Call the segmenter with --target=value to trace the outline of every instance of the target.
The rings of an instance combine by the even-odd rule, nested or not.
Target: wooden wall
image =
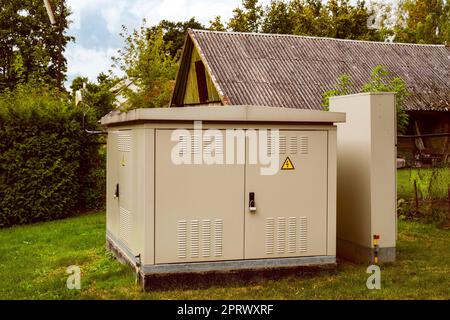
[[[420,134],[446,133],[450,133],[450,112],[443,111],[439,112],[434,112],[431,111],[427,112],[410,112],[410,122],[406,135],[416,135],[415,122],[417,122]],[[450,154],[450,137],[423,137],[422,140],[425,147],[425,152],[438,155],[439,154],[445,155],[446,154]],[[397,151],[399,157],[405,158],[410,166],[414,161],[414,157],[419,151],[416,142],[414,138],[406,139],[398,138]]]
[[[196,104],[200,103],[197,85],[197,80],[195,66],[195,62],[201,60],[198,52],[195,46],[192,50],[189,69],[184,97],[184,105]],[[207,103],[215,103],[220,102],[220,98],[208,72],[206,72],[206,80],[208,92],[208,98]]]

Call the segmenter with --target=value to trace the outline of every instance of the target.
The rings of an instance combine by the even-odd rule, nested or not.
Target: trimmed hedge
[[[7,92],[0,95],[0,227],[50,220],[64,217],[79,209],[103,206],[104,200],[104,175],[97,172],[104,170],[104,159],[99,152],[99,145],[92,143],[99,138],[90,136],[83,132],[81,124],[82,111],[71,104],[65,96],[55,96],[52,90],[44,88],[36,89],[29,85],[24,85],[12,92]],[[89,118],[90,126],[95,125],[95,119]]]

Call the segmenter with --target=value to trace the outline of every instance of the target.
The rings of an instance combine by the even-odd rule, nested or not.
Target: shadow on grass
[[[321,275],[337,274],[337,268],[334,264],[333,266],[308,266],[284,268],[257,270],[249,270],[218,272],[196,273],[186,273],[163,275],[145,276],[145,289],[149,291],[189,290],[206,289],[215,287],[226,288],[235,288],[244,285],[251,285],[272,280],[280,280],[291,277],[300,277],[304,279],[312,278]]]

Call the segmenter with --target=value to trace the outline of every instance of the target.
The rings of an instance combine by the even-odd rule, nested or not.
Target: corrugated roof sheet
[[[392,76],[398,76],[405,80],[412,94],[407,103],[408,110],[450,110],[450,48],[442,45],[419,45],[347,40],[287,35],[222,32],[199,30],[190,30],[191,39],[198,48],[226,104],[261,105],[322,110],[321,101],[322,93],[333,88],[339,76],[345,73],[350,75],[357,89],[368,81],[372,69],[377,65],[386,66]]]

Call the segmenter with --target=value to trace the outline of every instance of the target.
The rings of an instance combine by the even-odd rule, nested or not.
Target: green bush
[[[0,227],[63,218],[75,210],[92,207],[99,202],[103,204],[102,198],[92,199],[90,190],[103,182],[96,181],[95,168],[104,168],[104,161],[98,151],[97,137],[85,134],[81,127],[82,111],[69,103],[67,97],[48,88],[37,88],[31,85],[22,85],[12,92],[0,93]],[[95,119],[88,116],[88,124],[95,127]]]

